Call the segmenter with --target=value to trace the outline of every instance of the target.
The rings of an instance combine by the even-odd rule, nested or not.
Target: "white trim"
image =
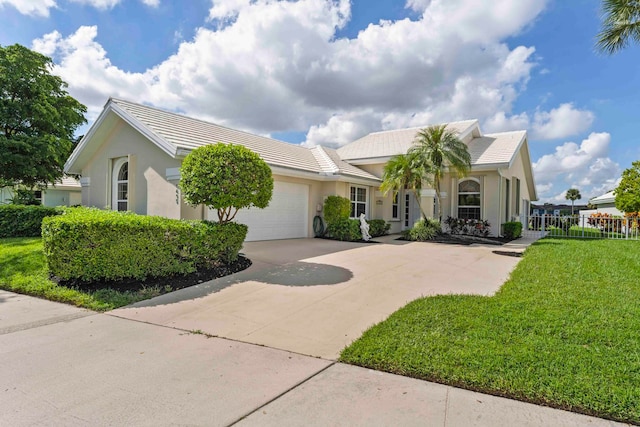
[[[484,211],[483,209],[484,195],[483,196],[484,190],[482,181],[478,178],[472,176],[468,176],[458,180],[455,186],[456,192],[457,197],[455,201],[455,213],[457,218],[460,218],[460,209],[479,209],[479,220],[482,220]],[[478,194],[479,200],[479,205],[460,205],[460,194],[464,195],[471,194]],[[460,192],[460,185],[467,181],[472,181],[478,184],[478,192]]]
[[[423,197],[435,197],[436,195],[435,189],[422,189],[420,192],[420,196]],[[445,192],[444,194],[446,194]]]
[[[394,193],[393,192],[391,199],[391,220],[394,221],[400,221],[402,215],[401,214],[401,201],[400,192],[398,191]],[[395,217],[393,214],[393,210],[394,206],[396,207],[397,214]],[[395,198],[395,202],[394,204],[394,200]]]
[[[356,219],[360,217],[357,214],[357,205],[364,204],[364,209],[365,209],[364,213],[366,218],[369,218],[369,207],[370,199],[369,195],[370,191],[369,187],[351,184],[350,183],[349,190],[349,199],[351,204],[356,204],[356,209],[354,209],[354,213],[357,215],[349,218],[354,218]],[[364,202],[356,200],[351,199],[351,191],[352,187],[356,189],[356,198],[357,200],[357,190],[362,188],[365,192],[365,198]]]
[[[129,157],[122,157],[117,159],[113,159],[112,165],[112,178],[111,183],[112,187],[111,194],[111,209],[115,211],[119,211],[118,206],[120,202],[126,201],[127,205],[127,211],[129,210],[131,201],[129,197],[129,175],[131,174],[131,170],[129,170]],[[118,199],[119,193],[118,189],[119,185],[125,183],[127,186],[127,199]],[[128,169],[127,174],[127,180],[119,180],[119,174],[121,169],[126,163]]]
[[[80,183],[81,187],[90,187],[90,183],[91,181],[90,177],[81,177],[80,179]]]
[[[102,124],[106,119],[110,112],[112,112],[119,117],[136,130],[159,147],[163,151],[175,159],[177,156],[178,148],[157,135],[123,109],[114,103],[112,98],[109,98],[103,110],[91,127],[87,133],[73,151],[64,166],[64,171],[69,174],[72,168],[79,157]]]

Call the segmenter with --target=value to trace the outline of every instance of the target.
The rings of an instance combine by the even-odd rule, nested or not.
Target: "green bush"
[[[366,220],[370,227],[369,233],[372,238],[382,236],[388,234],[389,230],[390,230],[391,224],[383,220],[379,219],[375,219],[371,220]]]
[[[415,222],[412,228],[403,232],[403,237],[408,240],[415,241],[424,241],[433,240],[437,235],[441,233],[441,222],[435,219],[429,219],[421,218]]]
[[[360,226],[360,221],[355,219],[348,219],[342,219],[336,220],[328,224],[327,227],[326,236],[333,239],[344,241],[358,241],[362,240],[362,236]]]
[[[33,205],[0,205],[0,238],[9,237],[37,237],[41,235],[41,227],[43,218],[62,214],[62,209],[56,208]]]
[[[504,238],[512,239],[516,239],[522,236],[522,222],[512,221],[514,222],[507,222],[502,224],[502,230]]]
[[[231,222],[239,209],[254,207],[262,209],[267,207],[272,197],[273,183],[271,168],[259,155],[244,146],[230,144],[218,143],[198,148],[191,152],[183,161],[180,169],[181,177],[179,184],[186,202],[193,206],[202,204],[217,211],[219,223]]]
[[[231,222],[222,224],[205,221],[195,221],[175,220],[159,217],[138,215],[128,212],[105,211],[85,208],[71,208],[66,210],[64,215],[46,218],[42,225],[44,251],[50,273],[62,280],[78,279],[83,281],[114,280],[129,278],[140,279],[177,274],[187,274],[201,267],[210,267],[235,261],[247,233],[247,226]]]
[[[325,221],[328,225],[334,222],[342,220],[348,220],[349,218],[351,208],[351,204],[350,200],[344,197],[333,195],[328,196],[324,203],[324,217]]]

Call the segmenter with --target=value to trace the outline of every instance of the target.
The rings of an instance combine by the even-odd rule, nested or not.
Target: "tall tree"
[[[628,46],[630,39],[640,43],[640,0],[603,0],[602,11],[603,9],[602,25],[602,29],[597,38],[596,45],[597,49],[608,54],[612,54]]]
[[[615,200],[615,205],[617,209],[625,213],[640,212],[640,161],[636,161],[632,163],[632,167],[623,172],[621,181],[617,188],[614,190]]]
[[[43,186],[54,182],[63,176],[63,167],[74,146],[74,131],[82,124],[86,122],[84,115],[86,107],[70,96],[66,90],[67,84],[59,77],[51,74],[53,63],[51,58],[30,50],[23,46],[17,44],[0,48],[0,154],[0,180],[14,184],[22,184],[28,187]]]
[[[566,200],[570,200],[571,202],[572,209],[571,210],[571,215],[575,214],[574,213],[574,204],[575,200],[579,200],[581,199],[581,195],[579,190],[575,188],[571,188],[567,191],[565,196]]]
[[[420,130],[416,136],[415,143],[409,151],[409,155],[418,157],[421,161],[430,166],[429,171],[432,183],[436,193],[437,203],[437,219],[441,219],[441,193],[440,184],[444,176],[447,169],[458,176],[466,176],[471,169],[471,158],[467,146],[452,132],[446,129],[446,125],[433,126]]]
[[[395,197],[401,190],[406,188],[412,190],[413,194],[423,216],[426,218],[426,214],[422,208],[420,201],[420,194],[422,187],[423,181],[428,179],[430,171],[430,166],[424,159],[413,154],[396,155],[385,164],[382,180],[383,181],[380,187],[381,191],[386,195],[391,191]]]

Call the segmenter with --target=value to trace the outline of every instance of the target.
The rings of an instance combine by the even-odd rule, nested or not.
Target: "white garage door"
[[[234,221],[248,225],[247,241],[270,240],[292,238],[303,238],[308,236],[308,207],[309,187],[306,185],[275,181],[274,185],[273,196],[267,208],[263,209],[252,208],[239,211]]]

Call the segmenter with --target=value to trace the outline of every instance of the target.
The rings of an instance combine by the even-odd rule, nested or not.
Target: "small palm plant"
[[[385,165],[382,179],[383,181],[380,188],[385,196],[391,191],[394,195],[404,188],[412,190],[423,217],[426,217],[420,202],[420,194],[424,180],[427,180],[431,171],[430,166],[424,159],[413,154],[396,155]]]
[[[574,213],[574,204],[575,200],[579,200],[581,199],[581,195],[579,190],[575,188],[570,188],[566,193],[565,197],[566,199],[571,201],[571,207],[572,205],[571,211],[571,215],[575,214]]]
[[[453,133],[446,129],[446,125],[434,126],[423,129],[417,133],[414,146],[409,151],[407,155],[418,158],[417,163],[429,165],[429,173],[436,193],[437,203],[437,219],[441,219],[441,197],[440,184],[445,174],[447,168],[459,176],[466,176],[471,169],[471,158],[466,145]]]

